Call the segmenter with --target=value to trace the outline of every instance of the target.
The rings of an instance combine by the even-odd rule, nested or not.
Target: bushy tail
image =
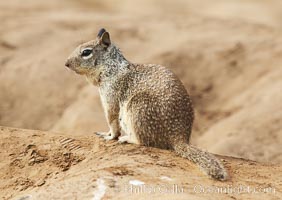
[[[228,179],[228,174],[227,172],[220,161],[213,155],[209,153],[199,149],[191,145],[185,143],[181,143],[175,145],[174,149],[178,155],[187,159],[193,162],[199,166],[204,173],[215,179],[223,181]]]

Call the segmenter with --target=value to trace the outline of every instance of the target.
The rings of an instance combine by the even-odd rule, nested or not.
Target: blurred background
[[[51,0],[45,1],[29,0],[0,1],[0,125],[4,126],[72,133],[77,135],[92,134],[96,131],[107,131],[107,127],[97,89],[86,82],[84,78],[75,74],[64,67],[65,60],[78,44],[95,38],[100,28],[104,27],[110,32],[112,40],[121,49],[128,60],[138,63],[155,63],[167,66],[179,76],[192,97],[196,111],[196,115],[191,142],[214,153],[246,158],[263,162],[282,163],[282,20],[282,0],[177,0],[173,1],[163,0],[121,0],[79,0]]]

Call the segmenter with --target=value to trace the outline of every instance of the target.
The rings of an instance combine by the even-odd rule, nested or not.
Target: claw
[[[106,137],[111,135],[110,132],[95,132],[95,133],[97,136],[105,138]]]
[[[107,136],[104,136],[104,139],[107,140],[111,140],[116,139],[111,135]]]
[[[96,135],[100,137],[105,139],[106,140],[114,140],[116,138],[115,135],[111,134],[111,132],[95,132]]]

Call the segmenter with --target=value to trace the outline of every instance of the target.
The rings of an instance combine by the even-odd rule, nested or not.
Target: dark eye
[[[84,49],[81,54],[82,57],[86,57],[92,54],[93,50],[91,49]]]

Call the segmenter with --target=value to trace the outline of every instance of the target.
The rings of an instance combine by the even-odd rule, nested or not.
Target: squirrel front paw
[[[107,132],[95,132],[96,135],[105,139],[106,140],[113,140],[117,138],[119,136],[115,136],[117,135],[111,133],[111,131]]]
[[[95,132],[96,135],[100,137],[104,137],[103,138],[107,136],[110,136],[111,135],[110,131],[108,132]]]

